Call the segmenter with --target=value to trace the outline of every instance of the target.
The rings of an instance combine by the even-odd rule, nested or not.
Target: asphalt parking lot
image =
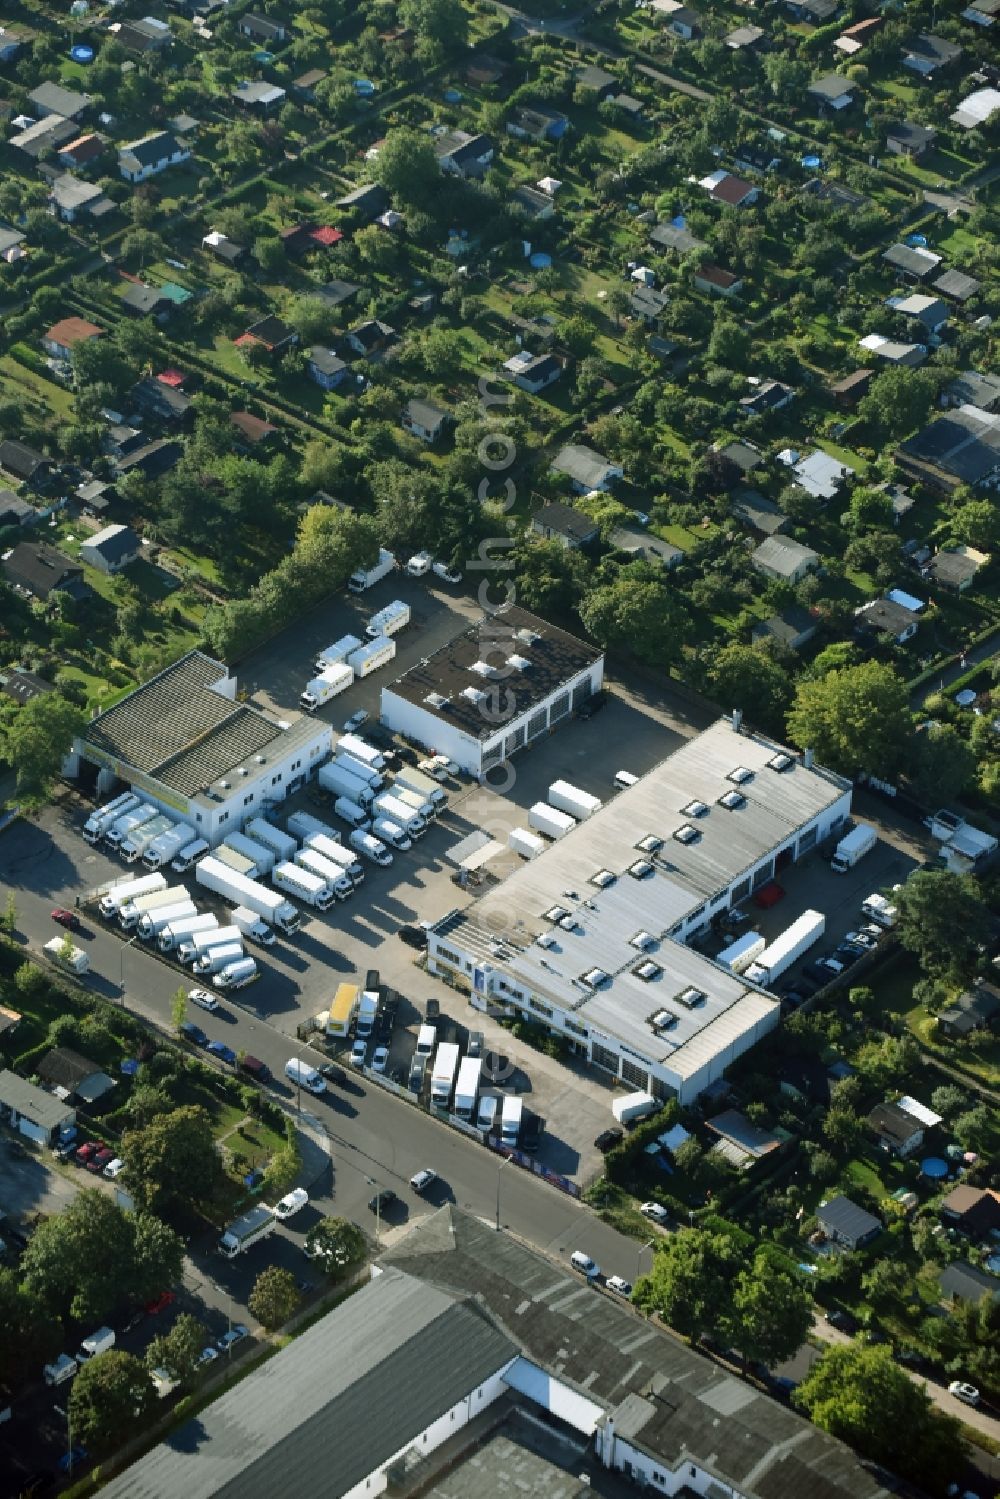
[[[93,1185],[93,1179],[81,1170],[78,1181],[76,1174],[64,1173],[48,1168],[44,1159],[29,1146],[23,1146],[5,1135],[0,1144],[0,1240],[4,1235],[5,1224],[22,1225],[37,1215],[48,1216],[62,1212],[74,1198],[82,1185]]]

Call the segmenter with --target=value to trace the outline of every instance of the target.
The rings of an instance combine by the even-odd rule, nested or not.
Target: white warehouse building
[[[779,1021],[779,1001],[685,944],[692,937],[849,822],[851,783],[724,719],[687,743],[588,819],[477,901],[440,919],[429,933],[428,968],[469,986],[473,1004],[502,1004],[564,1037],[587,1059],[633,1088],[689,1104]]]
[[[74,748],[75,772],[81,760],[99,767],[96,792],[103,796],[119,779],[165,812],[190,823],[212,846],[298,789],[332,751],[332,728],[308,716],[290,723],[272,718],[237,698],[237,682],[226,666],[199,651],[192,651],[91,721]]]
[[[484,617],[381,691],[381,722],[432,751],[445,754],[471,775],[480,777],[535,740],[548,733],[602,687],[605,658],[600,651],[518,607],[511,606]]]

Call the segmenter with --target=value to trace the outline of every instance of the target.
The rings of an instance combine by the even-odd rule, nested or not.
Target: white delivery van
[[[109,1350],[115,1345],[116,1337],[114,1330],[104,1325],[82,1341],[76,1359],[79,1364],[85,1363],[94,1357]]]
[[[425,1023],[420,1026],[414,1055],[428,1057],[433,1052],[437,1038],[435,1025],[429,1023]]]
[[[480,1098],[476,1124],[479,1129],[488,1132],[493,1131],[498,1105],[498,1100],[496,1096],[487,1094]]]
[[[286,1062],[284,1070],[286,1076],[292,1083],[302,1087],[314,1094],[319,1095],[326,1092],[326,1082],[315,1068],[298,1058],[291,1058]]]
[[[637,783],[638,776],[626,770],[620,770],[615,773],[613,780],[613,784],[616,790],[625,790]]]
[[[520,1132],[523,1108],[522,1099],[516,1094],[506,1094],[503,1099],[501,1119],[501,1140],[503,1145],[513,1148],[517,1146]]]
[[[53,1363],[45,1365],[43,1369],[43,1377],[46,1385],[56,1386],[74,1377],[78,1372],[78,1365],[75,1359],[66,1354],[61,1354]]]

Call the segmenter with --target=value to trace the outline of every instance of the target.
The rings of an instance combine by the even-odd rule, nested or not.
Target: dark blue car
[[[211,1054],[227,1064],[235,1066],[237,1058],[234,1050],[226,1044],[219,1041],[212,1041],[208,1043],[206,1050]]]
[[[197,1025],[192,1022],[185,1021],[180,1025],[179,1029],[182,1036],[196,1046],[205,1047],[209,1046],[209,1039],[204,1031]]]
[[[60,1472],[68,1474],[74,1472],[89,1460],[88,1451],[81,1445],[75,1445],[58,1460],[57,1468]]]

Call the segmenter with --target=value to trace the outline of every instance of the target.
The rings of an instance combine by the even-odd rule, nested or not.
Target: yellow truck
[[[338,986],[326,1020],[326,1036],[332,1038],[347,1038],[359,1002],[359,990],[357,985],[343,983]]]

